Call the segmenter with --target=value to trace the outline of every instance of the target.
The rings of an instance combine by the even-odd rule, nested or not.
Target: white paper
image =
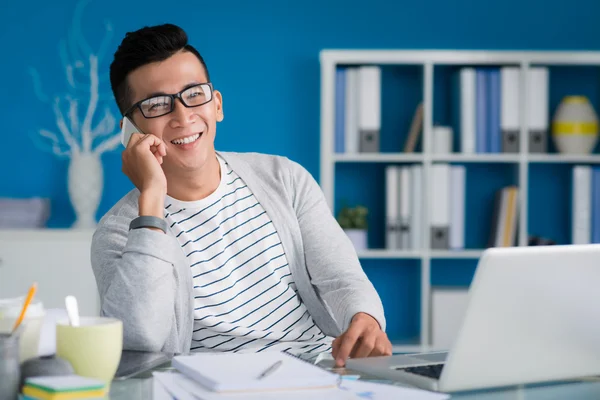
[[[354,381],[349,381],[345,380],[341,385],[342,391],[346,391],[353,394],[357,399],[380,400],[399,399],[422,400],[436,400],[447,399],[451,396],[447,394],[403,387],[358,380]]]
[[[153,381],[152,390],[152,400],[173,400],[174,398],[169,392],[164,384],[162,384],[160,380],[155,377],[154,377]]]
[[[197,395],[203,387],[190,380],[182,375],[177,373],[161,372],[153,372],[153,380],[159,382],[174,399],[181,400],[195,400],[199,398]],[[199,386],[198,390],[193,386]]]
[[[173,396],[179,400],[256,400],[304,400],[308,399],[313,400],[357,400],[357,397],[352,393],[348,391],[335,388],[329,389],[314,389],[283,391],[277,390],[270,391],[248,392],[242,392],[235,394],[223,394],[211,391],[182,374],[175,372],[153,372],[154,379],[159,381],[167,390]]]

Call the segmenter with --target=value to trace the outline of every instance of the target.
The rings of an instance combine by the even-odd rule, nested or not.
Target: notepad
[[[266,352],[245,354],[229,353],[202,353],[185,356],[175,356],[172,361],[172,367],[209,390],[217,392],[235,392],[269,390],[291,390],[336,387],[340,380],[339,375],[330,372],[282,352]],[[259,379],[260,374],[278,361],[282,361],[281,366],[264,378]]]
[[[50,400],[90,399],[103,398],[106,394],[106,384],[100,380],[73,375],[65,376],[49,376],[26,378],[23,390],[23,394],[37,399]]]

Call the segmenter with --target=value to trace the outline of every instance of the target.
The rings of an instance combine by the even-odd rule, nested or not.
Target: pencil
[[[18,318],[16,321],[12,331],[14,332],[22,322],[25,316],[27,310],[37,290],[37,282],[34,282],[29,289],[28,293]]]

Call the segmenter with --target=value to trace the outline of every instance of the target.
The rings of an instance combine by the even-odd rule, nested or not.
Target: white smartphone
[[[121,131],[121,141],[124,147],[127,147],[127,145],[133,133],[143,133],[140,129],[136,127],[132,121],[127,117],[123,117],[123,123]]]

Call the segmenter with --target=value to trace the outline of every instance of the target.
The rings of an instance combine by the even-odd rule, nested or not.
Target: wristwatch
[[[165,234],[167,231],[167,224],[164,219],[153,216],[138,216],[131,221],[129,228],[130,230],[135,229],[147,227],[151,227],[161,229]]]

